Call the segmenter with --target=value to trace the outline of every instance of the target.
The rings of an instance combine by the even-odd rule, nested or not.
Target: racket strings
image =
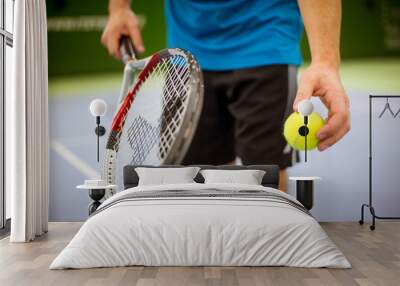
[[[161,53],[152,57],[138,77],[131,90],[127,95],[113,122],[113,129],[110,133],[103,172],[103,176],[111,183],[116,183],[121,191],[123,188],[123,170],[125,165],[148,165],[173,164],[181,160],[191,140],[199,114],[198,110],[201,109],[202,99],[201,73],[197,63],[193,57],[184,51],[171,50],[166,53]]]
[[[182,57],[177,57],[165,60],[157,72],[165,75],[165,86],[163,90],[163,119],[161,123],[161,132],[166,134],[167,143],[171,137],[171,133],[174,133],[179,125],[178,119],[180,114],[184,111],[184,102],[187,96],[188,89],[186,85],[189,83],[190,75],[186,60]],[[167,122],[173,125],[169,132],[165,133],[168,126]],[[175,119],[170,115],[176,115]]]
[[[129,110],[132,103],[135,97],[134,95],[133,97],[129,98],[128,104],[127,104],[123,113],[123,114],[120,126],[119,131],[114,135],[113,142],[120,142],[124,126],[127,120],[126,120],[129,114]],[[153,79],[161,76],[160,72],[157,72],[156,68],[155,68],[142,80],[137,83],[137,90],[141,90],[146,89],[145,85],[149,83],[151,79]],[[129,129],[133,129],[134,125],[135,127],[135,123],[134,121]],[[118,145],[117,143],[115,148],[112,148],[118,152]],[[129,136],[133,137],[132,136],[128,134],[128,138]]]
[[[117,114],[113,121],[113,125],[108,141],[103,170],[103,175],[109,183],[116,183],[121,191],[123,188],[123,168],[127,165],[157,165],[165,163],[172,164],[181,160],[191,140],[199,114],[197,110],[202,106],[202,99],[201,72],[195,59],[189,54],[184,51],[176,50],[169,50],[155,55],[151,59],[147,60],[147,64],[137,78],[133,86],[120,107]]]
[[[131,152],[128,164],[139,164],[144,163],[156,144],[159,146],[157,154],[158,160],[163,160],[167,155],[181,124],[188,96],[190,79],[191,75],[187,60],[181,56],[172,56],[160,61],[139,87],[139,91],[137,96],[146,96],[146,94],[151,88],[154,83],[158,83],[162,90],[161,107],[161,113],[155,125],[141,117],[137,117],[130,121],[126,120],[129,127],[126,131],[127,139]]]
[[[128,136],[128,141],[132,151],[130,154],[131,159],[129,160],[133,164],[137,164],[144,161],[150,152],[152,148],[157,142],[157,133],[159,132],[158,128],[152,126],[147,120],[140,116],[136,118],[135,117],[134,121],[127,131]]]
[[[161,125],[161,144],[159,144],[160,148],[160,157],[163,158],[167,155],[176,133],[179,131],[179,126],[181,125],[182,115],[185,111],[186,102],[189,90],[188,84],[190,80],[190,75],[187,63],[184,59],[178,58],[177,60],[167,66],[166,71],[166,84],[164,89],[163,114]]]

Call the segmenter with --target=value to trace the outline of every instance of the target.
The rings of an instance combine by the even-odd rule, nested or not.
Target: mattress
[[[318,223],[304,207],[291,196],[273,188],[251,185],[225,184],[193,184],[163,185],[135,187],[121,192],[105,201],[99,208],[84,224],[72,240],[50,265],[50,269],[109,267],[140,265],[149,266],[277,266],[351,268],[350,264],[343,254],[330,239]]]

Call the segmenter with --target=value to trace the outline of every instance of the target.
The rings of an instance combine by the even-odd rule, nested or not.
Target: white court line
[[[71,151],[69,149],[59,142],[55,140],[51,140],[51,148],[71,165],[88,178],[100,178],[100,174],[94,169],[85,162],[83,161]]]

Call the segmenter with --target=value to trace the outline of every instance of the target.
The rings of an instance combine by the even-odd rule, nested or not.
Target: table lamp
[[[99,162],[99,137],[104,135],[106,131],[106,129],[102,126],[100,124],[101,120],[99,119],[106,114],[107,105],[105,101],[101,99],[93,99],[90,104],[90,108],[89,108],[91,113],[96,119],[96,124],[95,133],[97,136],[97,162]]]

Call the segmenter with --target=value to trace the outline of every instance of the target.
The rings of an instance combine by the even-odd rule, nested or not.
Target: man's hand
[[[102,44],[106,47],[110,55],[114,56],[115,58],[120,59],[121,57],[119,49],[120,43],[120,39],[123,35],[130,37],[133,42],[136,51],[140,53],[144,52],[144,48],[139,26],[139,23],[137,18],[130,8],[129,6],[119,6],[114,8],[111,5],[112,2],[110,2],[110,12],[108,21],[103,33],[101,39]]]
[[[339,77],[340,51],[341,0],[298,0],[299,5],[307,35],[311,53],[312,64],[306,69],[301,78],[299,88],[293,109],[297,110],[297,104],[300,100],[309,98],[317,95],[329,110],[328,120],[326,125],[320,129],[317,136],[320,141],[318,148],[321,151],[327,149],[341,139],[350,129],[349,101]]]
[[[336,67],[332,67],[321,64],[311,64],[304,72],[301,77],[297,94],[293,108],[297,111],[297,106],[298,102],[304,99],[308,99],[314,96],[318,96],[328,109],[328,119],[326,125],[321,128],[317,134],[317,136],[320,141],[318,148],[321,151],[327,149],[341,139],[350,129],[350,121],[349,100],[340,80],[338,69]]]

